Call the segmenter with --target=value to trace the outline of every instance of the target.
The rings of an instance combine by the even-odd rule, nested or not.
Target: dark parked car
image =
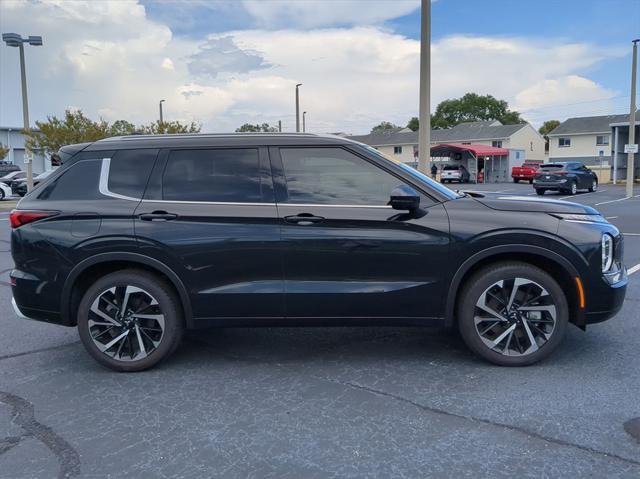
[[[534,177],[533,185],[535,190],[538,195],[542,195],[547,191],[559,191],[567,194],[574,195],[580,190],[596,191],[598,184],[598,180],[597,175],[582,163],[578,162],[555,162],[541,165]]]
[[[26,178],[26,172],[19,170],[13,171],[1,177],[0,178],[0,183],[3,183],[12,188],[12,184]]]
[[[15,171],[20,171],[20,168],[16,165],[9,161],[4,160],[0,160],[0,176],[3,176]]]
[[[408,166],[391,162],[374,149],[346,139],[305,134],[240,134],[232,135],[187,135],[118,137],[61,149],[63,165],[20,201],[10,217],[15,268],[11,273],[14,306],[19,316],[78,328],[84,346],[99,363],[122,372],[151,368],[177,348],[184,329],[218,326],[311,325],[441,325],[458,328],[468,347],[494,364],[515,366],[531,364],[549,355],[560,343],[570,322],[584,330],[587,324],[607,320],[621,308],[628,280],[622,261],[623,241],[620,232],[591,207],[562,201],[456,194]]]
[[[27,192],[27,183],[26,178],[20,180],[14,181],[11,186],[12,192],[20,196],[25,196]],[[34,187],[38,185],[42,181],[52,174],[54,170],[50,170],[42,173],[34,177],[33,180]]]

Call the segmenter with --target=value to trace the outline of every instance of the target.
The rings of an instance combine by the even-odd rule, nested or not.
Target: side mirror
[[[389,204],[394,209],[399,210],[412,211],[418,209],[420,204],[420,196],[414,189],[406,185],[401,185],[391,192]]]

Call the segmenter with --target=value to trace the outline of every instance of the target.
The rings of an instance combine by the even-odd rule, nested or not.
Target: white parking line
[[[581,197],[591,194],[595,194],[600,193],[607,191],[607,189],[603,189],[601,190],[596,190],[598,191],[584,193],[577,195],[571,195],[559,198],[560,199],[576,198],[577,200],[580,196]]]
[[[617,216],[608,216],[610,217],[605,217],[605,219],[615,219],[619,217]]]
[[[640,236],[640,233],[623,233],[623,235],[628,236]]]
[[[626,197],[618,199],[607,201],[599,203],[596,203],[595,206],[597,206],[611,203],[623,201],[632,198],[630,197]]]
[[[632,267],[627,270],[628,275],[634,274],[635,273],[640,270],[640,264],[638,264]]]

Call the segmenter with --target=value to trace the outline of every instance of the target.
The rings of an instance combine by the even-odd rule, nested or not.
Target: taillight
[[[47,211],[25,210],[12,210],[9,216],[9,220],[12,228],[16,228],[41,219],[57,215],[59,213],[56,211]]]

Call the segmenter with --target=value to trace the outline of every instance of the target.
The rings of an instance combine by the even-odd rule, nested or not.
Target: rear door
[[[153,173],[144,199],[136,210],[135,219],[136,233],[142,252],[160,260],[171,267],[183,281],[190,297],[195,319],[279,317],[283,315],[283,289],[279,226],[266,148],[255,147],[235,148],[221,147],[217,148],[179,149],[163,151]]]
[[[394,210],[387,205],[392,189],[406,182],[390,171],[348,149],[337,147],[290,147],[269,149],[275,179],[280,222],[282,229],[286,315],[292,317],[317,318],[429,318],[442,316],[449,238],[449,222],[443,206],[424,194],[421,200],[421,209],[414,214]]]

